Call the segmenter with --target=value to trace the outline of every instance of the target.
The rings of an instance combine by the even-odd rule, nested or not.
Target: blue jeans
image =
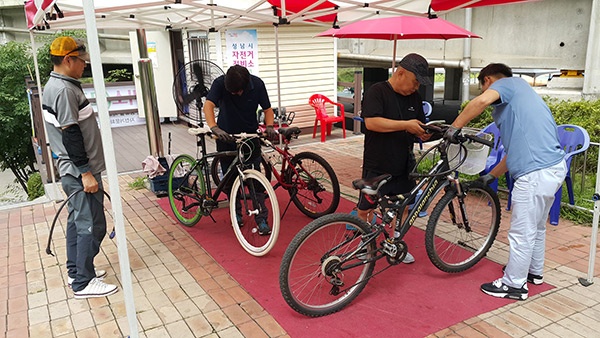
[[[103,192],[100,190],[94,194],[84,193],[81,177],[74,177],[70,175],[66,175],[61,178],[61,182],[63,189],[69,197],[73,192],[82,189],[69,200],[68,209],[69,213],[67,221],[66,238],[67,264],[66,262],[69,277],[74,278],[72,285],[73,291],[79,291],[85,288],[90,281],[96,277],[93,262],[95,256],[99,253],[100,245],[106,234],[106,221],[103,204]],[[98,183],[101,190],[103,187],[100,174],[94,175]]]

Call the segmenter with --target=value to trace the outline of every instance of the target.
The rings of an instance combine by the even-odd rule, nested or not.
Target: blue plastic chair
[[[481,132],[494,135],[494,144],[486,161],[486,165],[484,170],[480,172],[480,176],[487,174],[501,161],[504,155],[504,148],[502,144],[499,130],[494,122],[485,127]],[[510,210],[511,204],[512,179],[507,171],[505,176],[509,193],[507,206],[506,210]],[[494,191],[498,191],[498,179],[497,179],[489,185]]]
[[[558,135],[561,146],[566,154],[565,159],[567,166],[567,172],[565,180],[570,204],[574,206],[574,199],[573,186],[570,172],[573,156],[583,152],[588,149],[590,142],[590,138],[588,132],[582,127],[574,125],[558,125]],[[553,225],[558,225],[559,219],[562,194],[562,185],[556,193],[554,202],[550,210],[550,223]]]
[[[425,121],[428,122],[430,121],[430,118],[429,118],[432,112],[432,105],[427,101],[422,101],[423,109],[425,117]],[[423,150],[423,142],[419,139],[418,141],[420,149],[421,150]]]

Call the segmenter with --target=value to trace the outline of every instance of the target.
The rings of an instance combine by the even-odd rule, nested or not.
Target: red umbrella
[[[444,40],[458,38],[480,38],[479,36],[456,25],[440,18],[434,18],[406,16],[391,17],[358,21],[342,27],[338,29],[332,28],[317,35],[321,37],[326,36],[341,38],[361,38],[387,40],[394,41],[394,49],[392,63],[392,68],[395,68],[396,48],[396,41],[399,39],[442,39]]]
[[[463,8],[477,7],[498,5],[518,2],[539,1],[541,0],[431,0],[431,8],[436,11],[448,11]]]

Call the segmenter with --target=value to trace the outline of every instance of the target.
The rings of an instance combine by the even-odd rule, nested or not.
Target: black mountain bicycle
[[[274,246],[278,236],[280,227],[279,205],[274,191],[269,181],[262,173],[251,168],[249,155],[253,153],[253,138],[262,137],[255,134],[244,134],[236,135],[237,150],[211,153],[206,152],[206,135],[212,135],[209,127],[189,128],[189,133],[197,136],[200,155],[197,159],[185,154],[176,157],[169,169],[168,184],[168,195],[171,208],[178,221],[185,226],[192,226],[199,222],[202,216],[209,216],[215,221],[211,214],[213,210],[218,207],[220,195],[228,185],[232,185],[229,204],[231,223],[235,234],[242,247],[249,253],[255,256],[261,256],[267,254]],[[209,160],[220,156],[230,156],[235,158],[215,190],[212,189]],[[264,224],[271,228],[265,228]]]
[[[463,132],[457,145],[444,140],[428,150],[418,160],[417,166],[433,156],[437,160],[427,174],[410,173],[420,182],[410,193],[393,196],[384,196],[378,191],[392,176],[382,175],[371,179],[354,181],[352,185],[378,203],[378,222],[372,225],[353,215],[339,213],[324,216],[313,221],[303,228],[293,239],[285,252],[281,263],[279,281],[282,294],[288,305],[301,314],[314,317],[327,315],[339,311],[357,297],[371,278],[389,268],[402,262],[408,250],[403,238],[416,221],[420,212],[426,210],[432,201],[437,200],[425,229],[425,244],[428,257],[435,266],[445,272],[456,273],[471,268],[487,254],[498,232],[501,214],[498,196],[491,188],[477,181],[460,182],[456,173],[467,160],[470,145],[475,144],[491,145],[491,141]],[[426,130],[440,137],[449,126],[435,123],[426,126]],[[389,265],[374,273],[375,262],[384,257]],[[402,222],[405,209],[414,199],[414,205]]]

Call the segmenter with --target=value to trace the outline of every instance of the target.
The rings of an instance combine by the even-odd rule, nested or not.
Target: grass
[[[128,184],[129,188],[134,190],[138,190],[143,189],[147,187],[147,177],[141,176],[139,177],[138,177],[133,181],[129,183]]]

